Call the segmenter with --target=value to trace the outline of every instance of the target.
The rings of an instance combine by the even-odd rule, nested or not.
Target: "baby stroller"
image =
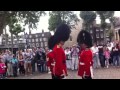
[[[0,63],[0,79],[4,79],[6,77],[4,76],[6,72],[6,65],[4,63]]]

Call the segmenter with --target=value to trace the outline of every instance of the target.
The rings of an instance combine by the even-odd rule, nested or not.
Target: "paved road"
[[[120,67],[109,67],[111,68],[106,69],[108,68],[104,68],[94,69],[94,79],[120,79]],[[39,73],[38,73],[34,75],[24,76],[20,76],[16,78],[11,78],[14,79],[51,79],[51,78],[50,74],[46,73],[41,74]],[[69,76],[68,75],[67,79],[82,79],[78,76],[77,75],[77,71],[73,71],[69,70],[68,72]]]

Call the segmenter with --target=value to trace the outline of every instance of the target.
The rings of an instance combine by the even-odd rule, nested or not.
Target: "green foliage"
[[[15,34],[13,35],[18,36],[18,34],[24,31],[25,29],[22,28],[20,24],[18,24],[18,19],[17,21],[16,17],[11,17],[9,21],[9,25],[8,23],[10,29],[10,33]]]
[[[111,21],[113,21],[114,11],[96,11],[99,16],[100,16],[101,22],[101,26],[103,29],[106,28],[106,24],[105,20],[108,19]]]
[[[60,24],[62,23],[66,23],[66,24],[70,25],[71,28],[75,26],[74,25],[70,23],[74,22],[73,23],[77,21],[78,19],[76,15],[77,14],[75,14],[71,11],[53,11],[49,13],[50,18],[49,19],[49,28],[47,28],[51,31],[55,31],[56,27]]]
[[[90,26],[93,25],[94,20],[95,22],[96,17],[96,13],[92,11],[81,11],[80,14],[80,16],[83,20],[84,21],[83,24],[86,29],[86,30],[90,31]]]
[[[80,17],[84,20],[84,23],[88,24],[86,23],[91,24],[96,18],[96,13],[92,11],[81,11],[80,13]]]
[[[44,13],[45,16],[45,12],[43,11],[0,11],[0,34],[4,33],[3,32],[3,30],[6,26],[7,24],[9,26],[11,22],[11,18],[15,17],[16,18],[18,22],[23,22],[24,24],[29,26],[29,28],[37,28],[37,24],[39,21],[40,15],[41,17]],[[17,22],[13,20],[12,23],[13,21],[12,25],[13,24]]]
[[[57,26],[62,22],[61,17],[60,19],[59,15],[50,14],[49,23],[49,27],[47,28],[51,31],[54,31]]]

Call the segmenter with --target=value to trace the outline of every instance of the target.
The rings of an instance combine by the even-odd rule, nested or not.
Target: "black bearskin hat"
[[[61,24],[61,25],[57,27],[55,34],[49,38],[48,43],[48,45],[49,49],[53,49],[53,47],[61,41],[67,41],[69,38],[69,36],[71,32],[70,27],[66,24]]]
[[[81,30],[83,31],[80,31],[79,35],[78,33],[77,41],[79,45],[84,43],[85,44],[90,48],[91,46],[92,48],[92,38],[90,34],[90,33],[85,30]]]
[[[51,36],[48,40],[48,47],[49,49],[53,49],[55,41],[54,43],[54,36]]]
[[[61,41],[67,41],[69,38],[71,32],[70,27],[66,24],[60,24],[62,25],[58,26],[54,35],[55,39],[55,42],[56,44],[60,42]]]

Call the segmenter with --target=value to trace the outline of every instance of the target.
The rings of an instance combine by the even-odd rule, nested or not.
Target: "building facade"
[[[96,24],[90,31],[91,35],[93,39],[93,43],[96,43],[98,45],[104,45],[104,32],[100,25],[101,24]],[[110,25],[108,22],[107,27],[105,30],[106,36],[106,41],[108,42],[112,41],[111,40],[109,35]]]
[[[42,33],[30,34],[32,33],[28,34],[25,34],[26,38],[25,37],[26,41],[26,45],[31,48],[33,47],[37,47],[46,48],[48,47],[48,39],[50,38],[51,34],[50,32],[44,32],[42,29]]]
[[[16,50],[19,46],[20,49],[30,48],[34,47],[47,48],[48,46],[47,41],[48,43],[48,39],[51,35],[51,33],[49,32],[44,32],[42,29],[42,33],[30,34],[32,33],[28,34],[26,33],[23,35],[18,36],[19,39],[17,41],[17,39],[14,35],[13,38],[13,47],[12,44],[11,37],[8,37],[6,42],[6,38],[5,35],[2,35],[2,42],[0,46],[1,49],[5,48],[3,49],[5,49],[9,48],[7,49],[15,48]]]
[[[89,31],[92,37],[93,41],[93,43],[96,43],[98,45],[102,44],[103,46],[104,42],[104,37],[103,28],[102,30],[100,24],[96,24],[96,22],[94,22],[92,26],[91,26]],[[81,20],[79,21],[78,21],[76,25],[75,24],[76,30],[74,27],[71,31],[71,32],[69,40],[65,42],[64,48],[65,47],[70,47],[74,45],[77,45],[77,38],[78,34],[80,31],[80,29],[81,31],[83,27],[84,29],[83,25],[83,21]],[[109,22],[107,25],[106,32],[106,40],[109,41],[110,41],[109,32],[110,26]]]

